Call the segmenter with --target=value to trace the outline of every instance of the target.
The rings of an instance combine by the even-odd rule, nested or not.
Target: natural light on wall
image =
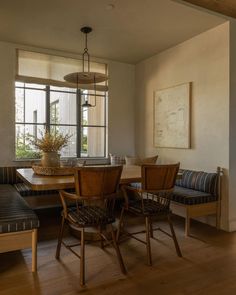
[[[96,85],[97,93],[96,105],[91,108],[81,108],[82,105],[89,95],[91,102],[94,98],[93,84],[86,85],[69,83],[65,81],[63,77],[67,74],[74,71],[81,71],[82,67],[82,61],[75,59],[49,55],[21,50],[17,51],[18,60],[15,90],[16,96],[16,114],[15,118],[16,128],[16,158],[21,159],[38,158],[39,155],[30,142],[30,138],[37,138],[41,136],[47,128],[51,132],[59,132],[71,135],[69,145],[62,150],[61,155],[65,157],[106,157],[107,153],[107,94],[108,88],[107,83],[101,83]],[[91,70],[107,74],[107,65],[95,62],[91,62]]]

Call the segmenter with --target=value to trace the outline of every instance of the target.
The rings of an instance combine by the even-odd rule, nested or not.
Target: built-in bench
[[[8,184],[0,184],[0,253],[23,249],[28,248],[32,248],[32,272],[36,271],[37,267],[37,229],[39,226],[39,221],[36,215],[33,210],[29,207],[25,201],[15,189],[12,185]]]
[[[30,208],[34,209],[38,209],[56,207],[61,207],[58,191],[54,190],[49,190],[37,191],[31,190],[29,186],[22,181],[17,175],[16,169],[21,168],[28,168],[26,167],[18,167],[12,166],[10,167],[0,167],[0,184],[8,184],[13,186],[16,190],[25,200],[30,207]]]
[[[172,203],[179,206],[184,207],[186,211],[185,228],[185,234],[188,235],[190,234],[190,219],[193,218],[207,215],[216,214],[216,227],[219,228],[220,218],[220,176],[221,170],[218,166],[216,173],[209,173],[201,171],[186,170],[182,170],[182,175],[181,179],[176,179],[176,185],[173,192],[172,199]]]

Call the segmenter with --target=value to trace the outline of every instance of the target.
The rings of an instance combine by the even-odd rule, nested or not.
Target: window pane
[[[23,84],[25,83],[16,81],[15,84],[16,88],[18,86],[19,87],[23,87],[25,85]]]
[[[15,91],[15,118],[16,122],[24,122],[24,89],[20,88],[16,88]]]
[[[81,139],[81,157],[104,157],[105,155],[105,128],[100,127],[84,127],[82,128]]]
[[[45,123],[45,100],[46,96],[45,91],[39,90],[28,89],[20,88],[16,88],[15,94],[16,96],[16,116],[16,122],[27,123]]]
[[[82,125],[93,125],[104,126],[105,124],[105,98],[100,96],[95,98],[95,96],[83,95],[82,96],[82,106],[84,102],[89,101],[87,102],[93,106],[96,104],[96,106],[87,108],[88,107],[82,107],[81,111],[82,113],[81,117],[82,119]]]
[[[51,92],[50,95],[50,114],[51,124],[76,124],[76,94],[67,93],[59,92]]]
[[[16,157],[17,159],[28,158],[40,158],[40,153],[36,149],[32,143],[32,139],[33,140],[42,136],[40,135],[43,134],[45,129],[43,125],[30,125],[16,124],[16,133],[15,131],[16,137],[15,141],[16,145]]]
[[[26,83],[25,86],[27,88],[35,88],[40,89],[44,89],[47,87],[44,85],[38,84]]]
[[[62,157],[77,157],[77,151],[76,146],[77,148],[76,141],[76,127],[74,126],[51,126],[50,129],[51,132],[58,132],[63,134],[66,135],[66,134],[71,135],[70,139],[69,140],[68,145],[61,150],[60,153]]]
[[[25,121],[23,122],[30,123],[45,123],[46,119],[45,119],[46,99],[46,95],[45,91],[40,90],[26,89],[25,92]],[[37,113],[37,115],[35,118],[35,113]]]

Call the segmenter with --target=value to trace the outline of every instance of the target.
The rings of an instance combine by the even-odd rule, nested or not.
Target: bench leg
[[[185,236],[189,236],[190,232],[190,220],[189,211],[187,207],[186,211],[185,226]]]
[[[37,229],[33,229],[32,234],[32,272],[36,272],[37,270]]]
[[[220,201],[219,199],[217,205],[216,220],[216,228],[219,229],[220,229],[220,220],[221,210],[220,205]]]

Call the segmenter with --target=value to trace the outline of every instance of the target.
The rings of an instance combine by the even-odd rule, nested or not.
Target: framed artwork
[[[190,148],[190,98],[191,82],[183,84],[160,90],[154,91],[154,147],[177,148]]]

